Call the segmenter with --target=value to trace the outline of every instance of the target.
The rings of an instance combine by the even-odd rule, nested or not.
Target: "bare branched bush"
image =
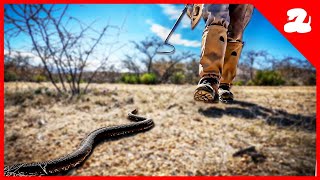
[[[5,5],[5,33],[6,39],[15,38],[19,36],[27,36],[30,41],[30,51],[35,54],[40,59],[49,79],[59,93],[69,92],[73,95],[81,93],[86,93],[89,85],[96,74],[107,64],[109,57],[124,45],[117,45],[117,38],[113,42],[105,43],[106,39],[110,39],[111,36],[106,37],[109,30],[117,30],[116,36],[119,36],[121,28],[107,24],[99,30],[93,27],[94,22],[88,25],[73,17],[67,15],[68,5],[63,7],[54,5],[30,4],[22,4],[12,5]],[[82,80],[84,72],[89,69],[90,64],[92,73],[83,89],[81,89],[80,84]],[[94,55],[102,45],[106,54],[98,58]],[[57,79],[53,78],[57,75]]]
[[[252,50],[242,53],[244,54],[238,66],[238,72],[236,80],[238,82],[245,82],[246,84],[257,85],[262,85],[260,84],[255,84],[253,79],[257,78],[257,71],[263,71],[267,74],[271,71],[276,74],[279,74],[281,78],[285,81],[285,85],[315,85],[315,68],[305,59],[301,59],[294,57],[290,57],[290,56],[283,58],[276,57],[266,51],[257,51]]]
[[[126,69],[131,73],[133,73],[137,75],[139,75],[141,72],[142,71],[140,66],[139,65],[137,61],[140,60],[137,57],[137,55],[132,55],[126,54],[124,59],[122,61],[122,66]]]
[[[278,60],[274,61],[272,65],[272,69],[278,71],[283,78],[287,80],[289,86],[290,85],[315,85],[316,83],[316,74],[315,69],[307,60],[303,60],[298,58],[290,57],[285,57],[285,58]]]
[[[168,81],[172,75],[178,71],[183,71],[184,74],[185,72],[185,65],[183,65],[184,67],[177,68],[177,66],[180,62],[184,61],[184,63],[188,61],[194,57],[196,55],[188,51],[185,52],[182,52],[178,54],[176,53],[172,55],[169,55],[168,58],[164,58],[157,62],[156,66],[152,68],[157,72],[157,73],[161,75],[160,77],[162,83],[168,82]]]
[[[35,81],[40,78],[45,79],[45,73],[42,67],[36,66],[31,64],[31,57],[26,55],[24,55],[19,52],[16,52],[9,55],[9,53],[5,55],[4,70],[5,68],[4,75],[5,75],[4,79],[6,82],[11,81]]]
[[[152,66],[155,60],[156,54],[157,56],[157,51],[160,47],[162,45],[162,41],[159,38],[155,37],[147,37],[146,39],[139,42],[136,42],[132,41],[133,44],[135,49],[139,52],[139,55],[143,55],[139,57],[140,61],[146,66],[146,69],[147,73],[151,73],[152,69]]]
[[[243,73],[250,75],[246,78],[253,81],[255,69],[254,66],[257,61],[259,58],[263,58],[263,62],[264,60],[266,63],[268,54],[266,51],[259,51],[249,50],[251,51],[244,52],[242,57],[242,61],[240,65],[240,66],[245,67],[241,70],[243,71],[247,71]]]
[[[139,42],[132,42],[134,48],[137,52],[130,54],[126,54],[124,59],[122,61],[123,67],[129,71],[130,73],[134,73],[135,75],[139,75],[144,72],[148,73],[148,74],[152,73],[156,74],[158,78],[158,82],[162,83],[166,83],[170,81],[171,76],[178,71],[186,72],[186,66],[183,64],[193,59],[196,55],[188,51],[179,53],[177,52],[174,54],[166,56],[162,56],[157,53],[158,49],[162,46],[163,42],[159,38],[155,37],[149,37]],[[142,63],[145,67],[145,69],[140,67]],[[179,64],[182,67],[177,68]]]

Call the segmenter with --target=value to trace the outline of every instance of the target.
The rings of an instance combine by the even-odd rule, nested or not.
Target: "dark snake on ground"
[[[134,122],[133,123],[122,125],[105,127],[97,129],[88,134],[82,141],[80,145],[76,150],[71,153],[56,159],[41,162],[31,163],[22,163],[4,167],[4,176],[33,176],[54,175],[59,173],[66,172],[79,165],[83,163],[88,157],[92,152],[94,147],[99,143],[103,141],[117,139],[126,136],[130,136],[142,132],[149,130],[154,127],[154,123],[152,119],[137,115],[137,110],[128,113],[128,119]]]

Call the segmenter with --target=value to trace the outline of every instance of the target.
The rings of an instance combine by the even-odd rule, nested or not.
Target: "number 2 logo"
[[[309,19],[307,23],[304,23],[305,18],[307,17],[307,13],[304,9],[300,8],[295,8],[287,11],[288,20],[290,21],[296,18],[296,20],[292,22],[289,22],[284,25],[284,31],[288,33],[294,33],[292,32],[303,33],[307,33],[311,31],[311,16],[309,16]]]

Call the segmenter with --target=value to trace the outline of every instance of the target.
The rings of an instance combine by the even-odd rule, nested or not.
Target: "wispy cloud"
[[[183,39],[181,35],[182,34],[172,34],[171,38],[170,39],[170,43],[177,45],[180,45],[188,47],[199,47],[201,46],[201,42],[194,40]],[[151,24],[150,30],[163,40],[166,38],[170,31],[171,30],[167,28],[155,23],[153,23],[149,21],[148,23]]]
[[[167,15],[170,20],[177,20],[179,17],[183,9],[181,8],[176,7],[178,6],[166,4],[161,4],[163,5],[158,5],[161,7],[164,14]],[[182,27],[185,28],[191,28],[191,22],[189,18],[188,18],[186,14],[182,19],[181,22]]]
[[[43,64],[40,58],[36,55],[31,52],[24,51],[12,50],[10,56],[11,58],[15,58],[18,56],[24,57],[28,57],[30,58],[29,61],[30,65],[35,66],[43,65]],[[94,59],[89,59],[86,68],[85,66],[85,71],[93,71],[97,69],[101,64],[101,60],[100,62],[97,58],[92,58]],[[52,63],[53,65],[53,59],[50,58],[46,60],[49,67]],[[5,49],[3,53],[9,56],[9,51]],[[117,60],[116,62],[113,58],[112,60],[114,61],[111,63],[116,64],[117,64]],[[53,69],[56,69],[54,68],[56,67],[52,66]],[[66,64],[66,60],[62,60],[65,61]]]
[[[30,52],[24,51],[20,51],[12,50],[10,55],[9,55],[9,51],[5,49],[4,50],[4,54],[7,55],[13,58],[19,55],[23,57],[28,57],[30,58],[29,63],[32,65],[37,66],[42,64],[42,62],[40,58],[36,55]]]

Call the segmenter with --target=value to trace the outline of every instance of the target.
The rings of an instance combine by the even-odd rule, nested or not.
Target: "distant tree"
[[[109,82],[114,83],[119,81],[120,79],[120,74],[118,69],[115,69],[117,68],[113,65],[112,65],[108,67],[103,69],[102,71],[104,75],[104,82]]]
[[[31,58],[30,56],[22,55],[21,52],[16,52],[14,53],[9,53],[5,54],[4,66],[5,80],[6,81],[16,80],[19,81],[32,81],[34,75],[36,74],[44,76],[44,74],[41,70],[39,73],[39,69],[42,70],[42,68],[38,68],[33,66],[30,64]],[[16,77],[14,78],[11,77]]]
[[[243,60],[241,65],[247,68],[243,69],[243,71],[248,71],[250,81],[251,79],[252,81],[254,77],[254,73],[255,69],[254,66],[258,58],[262,58],[266,61],[268,61],[267,57],[268,55],[269,54],[265,51],[261,50],[260,51],[250,50],[251,51],[244,52],[242,57],[242,61]]]
[[[281,76],[285,78],[289,84],[290,85],[315,85],[315,78],[316,72],[314,67],[306,60],[301,59],[292,57],[286,57],[278,60],[273,63],[273,69],[278,71],[281,75]]]
[[[141,69],[140,66],[139,66],[137,61],[138,59],[136,55],[133,55],[125,54],[125,56],[123,60],[122,61],[122,66],[126,69],[130,71],[128,72],[134,73],[138,75],[141,73]]]
[[[169,55],[167,61],[166,59],[162,59],[162,63],[166,64],[166,65],[163,70],[163,72],[161,78],[161,82],[167,82],[173,74],[177,72],[176,65],[182,61],[188,61],[194,57],[196,55],[188,51],[185,52],[182,52],[178,54]]]
[[[147,73],[151,73],[152,71],[152,66],[155,60],[155,58],[157,54],[158,49],[159,49],[163,42],[158,38],[153,36],[154,37],[148,37],[145,39],[139,42],[136,42],[132,41],[133,44],[135,49],[142,55],[139,59],[146,67]]]

